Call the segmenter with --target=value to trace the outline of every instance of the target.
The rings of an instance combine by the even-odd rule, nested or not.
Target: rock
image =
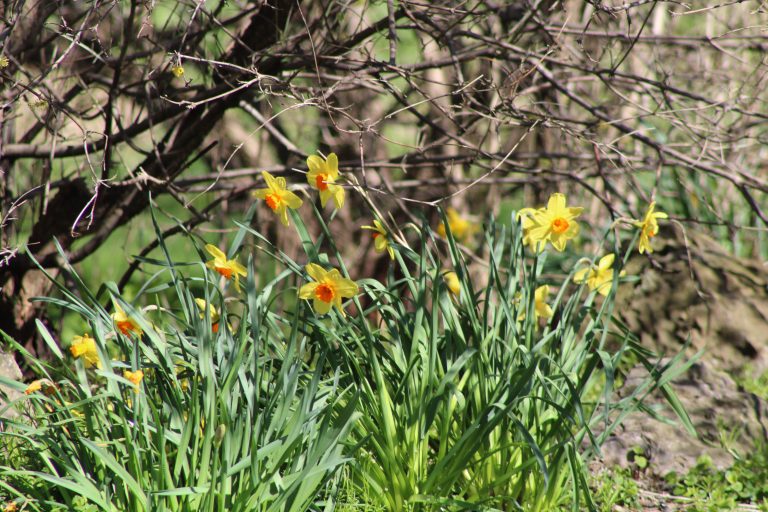
[[[4,352],[0,349],[0,376],[10,380],[21,381],[23,376],[21,371],[15,361],[13,355]],[[4,408],[6,402],[2,399],[5,397],[12,401],[18,398],[22,394],[15,390],[0,384],[0,411]],[[9,410],[2,413],[2,417],[12,418],[17,414],[13,411]]]

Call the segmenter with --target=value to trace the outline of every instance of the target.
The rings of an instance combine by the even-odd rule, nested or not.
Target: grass
[[[13,402],[23,416],[6,424],[0,442],[17,446],[21,459],[0,464],[5,496],[31,510],[199,510],[270,511],[339,510],[541,510],[595,508],[586,465],[623,417],[635,409],[646,394],[660,388],[685,424],[692,427],[666,384],[687,367],[679,358],[662,366],[612,314],[618,274],[606,298],[572,282],[577,253],[528,255],[519,225],[490,223],[484,234],[488,257],[479,276],[471,271],[449,228],[447,240],[439,240],[427,226],[414,226],[410,246],[395,244],[396,258],[384,282],[364,277],[356,280],[361,292],[347,304],[348,314],[317,315],[306,301],[296,301],[296,289],[308,279],[300,262],[290,258],[250,224],[253,208],[238,227],[226,254],[244,256],[250,243],[260,246],[259,260],[247,257],[248,277],[241,295],[203,266],[206,257],[197,238],[176,239],[185,255],[181,261],[161,239],[161,257],[144,260],[147,279],[130,301],[109,281],[94,291],[72,272],[75,290],[57,283],[60,298],[44,298],[51,306],[78,314],[97,343],[100,368],[85,368],[82,359],[73,360],[58,335],[38,326],[55,359],[48,363],[25,354],[41,378],[56,385]],[[330,220],[314,208],[322,231],[313,237],[296,211],[290,216],[308,261],[347,272],[333,237]],[[648,369],[648,378],[630,395],[614,401],[612,394],[618,373],[635,361]],[[141,335],[117,331],[105,306],[114,300],[140,325]],[[549,304],[555,313],[550,319],[536,317],[535,290],[546,282],[554,292]],[[215,333],[208,313],[197,310],[193,298],[201,298],[221,312],[222,322]],[[446,268],[457,271],[461,290],[455,295],[443,280]],[[124,377],[123,371],[141,369],[146,373],[138,389]],[[566,276],[551,277],[563,264],[573,269]]]

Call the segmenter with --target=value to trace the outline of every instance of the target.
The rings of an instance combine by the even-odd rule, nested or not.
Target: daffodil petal
[[[299,299],[309,299],[314,297],[315,290],[319,284],[315,282],[311,282],[313,283],[308,283],[302,286],[299,291]]]
[[[332,306],[332,302],[326,302],[316,298],[313,303],[314,308],[317,314],[325,314],[329,312]]]
[[[321,172],[324,165],[324,161],[319,156],[315,155],[310,155],[307,159],[307,165],[310,171],[310,172],[317,173]]]
[[[327,158],[325,164],[326,162],[326,169],[330,177],[334,179],[338,176],[339,172],[338,165],[338,156],[334,153],[330,153]]]
[[[310,264],[306,265],[305,269],[309,276],[314,280],[318,282],[324,280],[328,272],[320,266],[311,262]]]
[[[205,250],[212,256],[216,259],[221,259],[226,260],[226,255],[216,246],[212,244],[206,244],[205,246]]]
[[[598,270],[603,271],[610,269],[613,265],[615,258],[615,254],[611,253],[606,255],[601,258],[598,264]]]

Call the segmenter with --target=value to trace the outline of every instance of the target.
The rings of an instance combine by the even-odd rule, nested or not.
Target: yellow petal
[[[302,206],[303,202],[299,196],[294,193],[290,191],[286,191],[283,196],[283,198],[288,206],[292,209],[296,209]]]
[[[381,234],[375,238],[374,242],[375,250],[378,252],[382,252],[387,249],[388,245],[388,240],[386,235]]]
[[[326,160],[326,169],[330,176],[330,177],[335,179],[339,175],[338,164],[338,156],[334,153],[330,153]]]
[[[285,226],[289,226],[289,222],[287,210],[285,206],[286,205],[281,205],[276,212],[280,219],[281,223]]]
[[[353,281],[349,279],[343,278],[335,283],[337,292],[339,296],[344,297],[353,297],[358,293],[359,289],[357,284]]]
[[[206,244],[205,248],[207,252],[217,260],[226,260],[226,255],[216,246],[212,244]]]
[[[315,282],[311,282],[313,283],[308,283],[302,286],[299,291],[299,299],[309,299],[315,297],[315,290],[319,284]]]
[[[613,265],[616,254],[610,253],[601,258],[598,264],[598,271],[604,271],[610,269]]]
[[[312,155],[307,158],[307,165],[310,172],[314,173],[318,173],[322,172],[325,162],[318,155]],[[314,180],[310,180],[310,184],[315,185]]]
[[[325,207],[328,201],[332,196],[332,185],[329,184],[327,190],[320,191],[321,207]]]
[[[268,191],[270,191],[274,190],[276,183],[276,181],[273,175],[266,171],[262,171],[262,176],[267,186]]]
[[[329,312],[332,305],[330,302],[325,302],[321,300],[316,298],[313,303],[314,308],[317,314],[325,314]]]
[[[566,208],[566,198],[564,194],[560,193],[553,193],[550,197],[548,201],[547,208],[549,210],[556,211],[561,210]]]
[[[229,265],[233,272],[242,276],[245,277],[247,276],[247,270],[245,267],[235,260],[230,260]]]
[[[336,185],[329,185],[329,189],[332,190],[333,196],[334,201],[336,209],[341,209],[343,206],[345,198],[345,190],[343,187]]]
[[[591,269],[585,268],[579,270],[575,272],[573,278],[574,282],[578,284],[583,282],[584,281],[587,274],[590,270]]]
[[[309,263],[305,268],[306,271],[311,278],[316,281],[322,281],[328,273],[325,269],[318,265],[313,263]]]

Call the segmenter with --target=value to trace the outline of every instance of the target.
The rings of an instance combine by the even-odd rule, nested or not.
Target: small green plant
[[[638,485],[633,476],[633,471],[629,468],[624,468],[616,467],[610,470],[602,471],[590,477],[590,487],[594,489],[594,500],[598,509],[602,512],[611,512],[615,510],[617,505],[629,510],[641,510]]]
[[[638,471],[642,472],[647,469],[649,464],[649,460],[643,448],[639,446],[635,446],[628,450],[627,455],[627,461]]]
[[[696,464],[685,476],[672,472],[664,477],[672,494],[692,499],[691,510],[698,511],[723,510],[733,510],[740,504],[751,504],[765,508],[768,504],[768,447],[762,443],[748,457],[737,459],[731,467],[725,470],[720,470],[715,467],[710,457],[704,455],[698,459]]]

